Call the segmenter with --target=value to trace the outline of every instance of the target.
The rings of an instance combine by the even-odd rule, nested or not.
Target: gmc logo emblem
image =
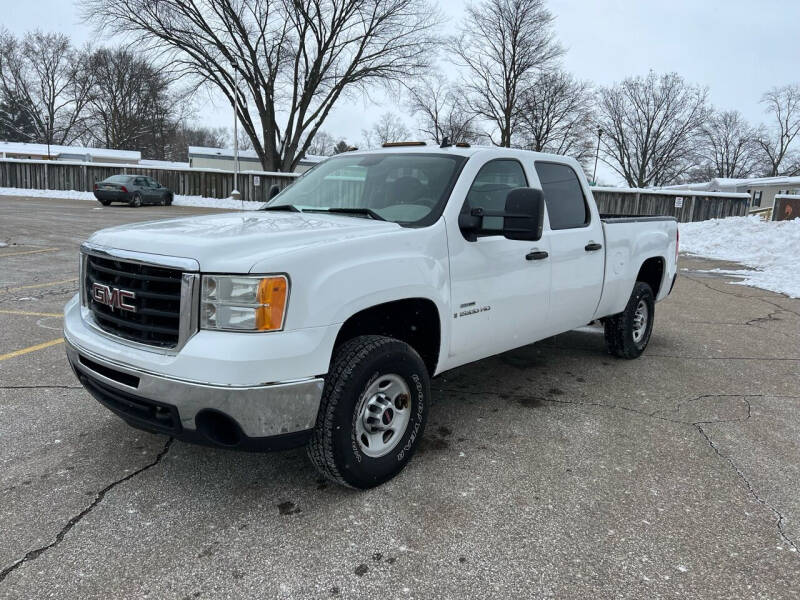
[[[101,304],[107,305],[113,309],[118,309],[131,312],[136,312],[136,307],[132,302],[136,297],[134,292],[126,290],[111,287],[103,284],[93,283],[91,290],[93,300]]]

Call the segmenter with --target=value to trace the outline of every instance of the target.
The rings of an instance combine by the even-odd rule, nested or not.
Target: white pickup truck
[[[431,402],[430,378],[456,367],[601,320],[609,353],[631,359],[643,353],[652,332],[655,302],[669,295],[676,276],[678,229],[673,217],[600,216],[579,163],[570,158],[511,149],[401,144],[375,151],[349,152],[325,160],[282,191],[262,209],[121,226],[96,232],[81,248],[81,292],[66,305],[64,326],[68,359],[79,380],[94,397],[134,427],[219,447],[268,450],[305,445],[315,466],[330,479],[357,488],[369,488],[391,479],[408,463],[422,437]]]

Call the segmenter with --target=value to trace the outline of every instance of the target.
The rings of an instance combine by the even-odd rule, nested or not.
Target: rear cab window
[[[536,161],[535,167],[543,192],[551,230],[557,230],[587,227],[591,219],[591,213],[577,174],[571,166],[559,163]]]

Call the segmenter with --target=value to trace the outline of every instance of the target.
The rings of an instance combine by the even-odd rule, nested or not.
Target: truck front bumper
[[[65,305],[64,335],[68,360],[79,380],[95,398],[134,427],[173,436],[186,441],[245,450],[269,450],[301,445],[308,439],[315,424],[332,347],[338,330],[337,326],[313,328],[261,335],[203,331],[196,333],[177,353],[132,345],[93,326],[76,296]]]
[[[105,359],[79,347],[67,337],[65,341],[68,360],[80,382],[97,400],[132,426],[152,432],[165,434],[190,442],[247,450],[275,450],[301,445],[306,442],[315,423],[324,381],[320,378],[258,386],[226,387],[183,381],[145,372]]]

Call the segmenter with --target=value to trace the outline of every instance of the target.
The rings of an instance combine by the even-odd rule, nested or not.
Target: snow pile
[[[0,187],[0,195],[8,195],[24,197],[46,198],[55,199],[66,199],[89,200],[97,202],[92,192],[85,192],[70,190],[69,191],[55,190],[29,189]]]
[[[173,205],[180,206],[186,206],[243,210],[256,210],[265,205],[261,202],[254,202],[238,200],[231,198],[220,199],[197,196],[191,196],[175,195],[173,201]]]
[[[797,259],[800,254],[800,219],[776,222],[766,222],[755,216],[727,218],[680,224],[680,250],[696,255],[716,259],[737,262],[753,269],[729,270],[714,269],[715,272],[742,277],[738,284],[760,288],[784,294],[794,298],[800,298],[800,270]]]
[[[244,202],[230,198],[221,199],[196,196],[174,195],[173,205],[224,209],[233,210],[256,210],[264,205],[260,202]],[[97,201],[92,192],[30,189],[12,188],[0,188],[0,195],[56,199],[65,199]]]

